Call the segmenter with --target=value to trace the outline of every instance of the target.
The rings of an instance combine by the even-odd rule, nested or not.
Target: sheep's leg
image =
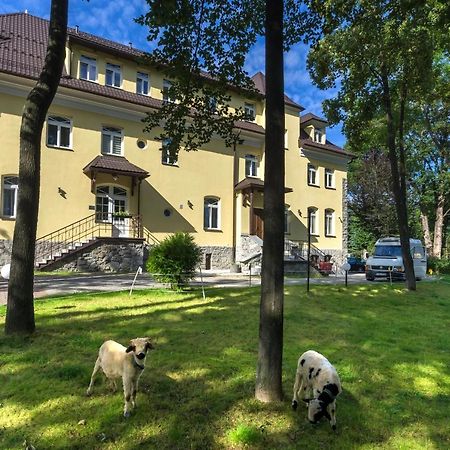
[[[109,379],[110,385],[110,387],[113,393],[117,392],[117,383],[115,379]]]
[[[124,399],[125,400],[124,407],[124,417],[127,418],[130,416],[132,407],[132,403],[131,401],[132,397],[133,385],[132,380],[125,378],[123,379]]]
[[[298,403],[298,397],[300,392],[302,391],[304,383],[303,380],[300,370],[297,370],[296,375],[293,392],[292,407],[295,411],[297,409]]]
[[[330,417],[330,424],[333,430],[336,430],[336,400],[333,401],[333,402],[328,405],[327,406],[327,411]]]
[[[94,366],[93,373],[92,372],[90,383],[86,393],[89,397],[92,393],[94,382],[95,377],[97,373],[101,366],[100,357],[98,357]]]

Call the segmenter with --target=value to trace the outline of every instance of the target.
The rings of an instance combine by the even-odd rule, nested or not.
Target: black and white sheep
[[[124,407],[124,416],[128,417],[132,408],[136,407],[136,397],[139,379],[142,374],[145,367],[145,362],[147,351],[154,348],[152,343],[149,338],[136,338],[131,340],[127,348],[115,341],[109,340],[102,344],[94,367],[89,386],[87,390],[87,395],[91,395],[92,393],[95,376],[100,368],[111,382],[114,390],[116,389],[116,379],[122,377],[125,402]]]
[[[336,428],[336,398],[342,391],[341,384],[338,373],[331,363],[321,354],[313,350],[309,350],[302,354],[299,359],[296,373],[292,403],[292,408],[296,411],[298,404],[299,398],[307,403],[308,411],[308,420],[312,423],[316,423],[323,417],[327,417],[334,431]]]

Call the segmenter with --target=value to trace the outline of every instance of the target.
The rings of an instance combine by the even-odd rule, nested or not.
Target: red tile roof
[[[252,78],[256,88],[261,94],[265,96],[266,94],[266,80],[265,75],[261,72],[257,72]],[[305,109],[305,108],[295,102],[291,99],[285,94],[284,96],[285,100],[285,104],[296,108],[302,111]]]
[[[142,179],[149,177],[149,172],[131,163],[125,158],[120,156],[104,155],[99,155],[87,165],[83,168],[83,172],[86,174],[93,172],[99,172],[117,174],[121,174],[129,176],[135,176]]]
[[[44,62],[48,37],[48,21],[44,19],[23,13],[14,13],[12,14],[0,15],[0,71],[27,78],[37,79],[39,75]],[[68,75],[64,67],[60,86],[151,108],[159,108],[162,102],[158,99],[84,80],[77,79]],[[69,39],[84,45],[102,49],[106,52],[118,54],[122,57],[135,60],[146,55],[142,51],[91,34],[78,31],[74,28],[68,28]],[[254,123],[241,121],[236,123],[237,128],[261,134],[265,133],[264,128]]]
[[[353,157],[354,155],[335,145],[330,142],[331,141],[326,140],[326,144],[318,143],[312,140],[308,134],[303,130],[301,130],[299,142],[299,146],[307,150],[309,149],[316,150],[321,150],[327,152],[331,152],[342,155],[342,156]]]
[[[312,113],[308,113],[302,116],[301,117],[301,124],[303,125],[310,121],[314,121],[321,122],[325,124],[329,123],[324,119]]]
[[[256,191],[261,192],[264,190],[264,181],[259,178],[249,177],[245,178],[235,185],[235,191],[245,191],[252,190]],[[293,190],[292,188],[286,187],[285,188],[285,193],[292,192]]]

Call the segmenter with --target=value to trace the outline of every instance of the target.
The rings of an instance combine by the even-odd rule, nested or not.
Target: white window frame
[[[318,170],[316,166],[310,163],[308,163],[307,168],[307,179],[308,185],[313,186],[319,186],[318,181]]]
[[[2,177],[2,207],[1,214],[2,212],[2,217],[12,219],[16,218],[17,211],[17,207],[18,189],[19,189],[18,182],[18,175],[6,175]],[[5,191],[13,191],[13,215],[5,214]],[[17,179],[17,184],[6,184],[6,179]]]
[[[314,207],[310,207],[309,209],[308,207],[309,224],[310,228],[310,234],[314,236],[318,236],[319,235],[318,230],[319,232],[319,220],[318,209]]]
[[[246,120],[251,122],[255,121],[256,117],[256,107],[254,103],[244,103],[244,111],[247,117]]]
[[[172,86],[172,82],[170,80],[164,79],[163,80],[163,87],[162,89],[163,103],[174,103],[175,101],[176,100],[170,96],[169,91],[170,90]]]
[[[110,63],[106,63],[105,74],[105,85],[110,87],[121,88],[122,84],[122,73],[121,66],[117,64]],[[108,75],[111,74],[111,83],[108,83]]]
[[[47,119],[47,137],[46,141],[47,147],[51,147],[68,149],[72,149],[72,120],[68,118],[61,116],[53,115],[49,115]],[[69,142],[67,146],[61,144],[61,128],[69,128]],[[57,126],[56,144],[49,143],[50,126]]]
[[[103,126],[101,133],[101,153],[105,155],[123,156],[123,130],[115,127]],[[117,139],[120,139],[120,151],[118,154],[117,150]],[[109,140],[108,147],[109,148],[105,149],[105,139],[108,138]]]
[[[142,95],[148,96],[150,92],[150,77],[148,73],[138,71],[136,77],[136,93]],[[138,87],[141,86],[141,88]],[[145,88],[146,85],[146,90]]]
[[[80,79],[95,82],[97,82],[98,75],[97,66],[97,60],[94,58],[83,55],[81,55],[79,62],[80,65],[79,70],[79,75]],[[82,66],[85,65],[86,67],[86,77],[82,77]]]
[[[220,198],[219,198],[213,196],[209,196],[204,198],[204,230],[221,230],[221,211]],[[213,225],[213,210],[217,211],[217,225],[215,228]]]
[[[245,154],[245,176],[248,177],[257,177],[258,169],[258,160],[257,156],[251,154],[247,154],[246,156]]]
[[[284,144],[285,150],[288,150],[289,148],[289,146],[288,131],[289,130],[285,129],[284,138]]]
[[[335,211],[331,209],[326,209],[325,212],[325,236],[332,237],[336,236],[335,235]]]
[[[323,144],[324,143],[323,140],[324,134],[325,136],[323,129],[315,128],[314,131],[314,140],[315,142]]]
[[[175,157],[172,157],[167,150],[168,146],[170,143],[170,139],[164,139],[162,143],[161,152],[161,163],[164,165],[174,166],[178,166],[178,155],[175,155]]]
[[[335,187],[335,174],[333,169],[325,168],[325,188],[330,189],[334,189]]]

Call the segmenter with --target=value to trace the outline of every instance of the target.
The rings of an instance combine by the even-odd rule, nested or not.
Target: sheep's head
[[[314,424],[320,421],[325,416],[328,420],[332,420],[327,410],[327,404],[319,399],[312,399],[308,404],[308,420]]]
[[[140,360],[143,360],[146,356],[148,350],[154,349],[154,346],[149,337],[145,337],[143,338],[136,338],[131,340],[129,345],[126,350],[127,353],[133,352],[135,357]]]

